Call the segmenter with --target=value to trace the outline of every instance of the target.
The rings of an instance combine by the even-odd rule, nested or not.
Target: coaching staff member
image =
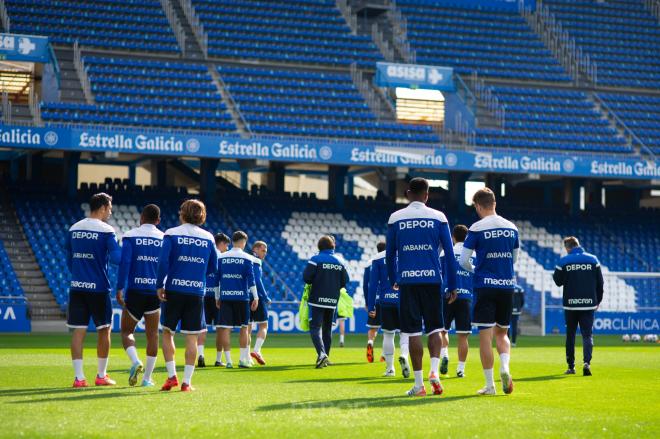
[[[591,376],[590,363],[592,358],[593,344],[592,330],[595,312],[602,300],[604,283],[599,261],[597,257],[584,251],[576,237],[570,236],[563,240],[564,246],[568,254],[561,258],[554,271],[553,278],[557,286],[563,286],[563,306],[565,314],[566,328],[566,360],[568,364],[567,374],[575,374],[575,341],[576,331],[579,325],[583,340],[583,376]]]

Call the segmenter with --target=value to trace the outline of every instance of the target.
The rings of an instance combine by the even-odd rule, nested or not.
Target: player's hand
[[[221,308],[221,302],[220,300],[216,300],[216,308],[219,309]]]
[[[161,302],[165,302],[167,301],[165,289],[164,288],[160,288],[157,290],[157,294],[158,298]]]
[[[116,299],[119,305],[123,308],[126,306],[123,297],[123,291],[122,289],[118,289],[116,293]]]
[[[374,318],[376,317],[376,311],[371,311],[368,313],[369,317]]]
[[[254,299],[252,302],[250,307],[251,311],[256,311],[258,307],[259,301],[259,299]]]
[[[449,292],[449,297],[448,304],[450,304],[457,300],[457,290],[451,290],[453,291]]]
[[[396,283],[392,286],[393,290],[397,290],[398,292],[399,288],[399,287],[397,283]]]

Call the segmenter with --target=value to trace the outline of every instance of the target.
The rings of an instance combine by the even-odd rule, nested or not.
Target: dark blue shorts
[[[379,304],[375,305],[376,315],[375,317],[368,317],[367,323],[366,326],[371,329],[377,329],[381,327],[381,308]]]
[[[215,326],[217,322],[218,310],[216,303],[215,296],[204,296],[204,308],[205,322],[207,326]]]
[[[112,322],[112,306],[109,293],[97,293],[75,290],[70,290],[67,312],[67,327],[77,329],[87,329],[91,318],[97,330],[111,326]]]
[[[471,300],[463,299],[458,299],[451,304],[448,303],[447,299],[444,299],[443,309],[445,330],[449,331],[453,322],[455,322],[455,327],[456,333],[471,333]]]
[[[216,328],[230,328],[248,326],[249,322],[250,308],[249,301],[240,300],[238,301],[231,301],[227,300],[225,301],[221,301],[221,305],[216,322]]]
[[[427,334],[432,334],[440,331],[444,329],[443,311],[443,299],[440,284],[410,284],[410,285],[400,285],[400,314],[401,332],[413,336],[422,335],[423,331]]]
[[[510,324],[513,306],[513,289],[479,288],[475,290],[476,301],[474,309],[473,324],[481,330],[496,326],[503,328],[509,328]]]
[[[158,298],[154,293],[146,293],[134,290],[129,290],[126,292],[125,305],[126,303],[125,309],[133,320],[139,322],[144,315],[154,314],[160,311],[161,303]]]
[[[381,329],[385,332],[394,332],[400,329],[400,325],[399,310],[398,306],[384,306],[380,305],[379,309],[381,325]]]
[[[250,310],[250,322],[261,323],[268,323],[268,307],[265,300],[259,300],[257,308],[254,312]],[[252,302],[250,300],[250,305]]]
[[[161,325],[172,332],[175,332],[180,322],[180,332],[184,334],[198,334],[206,331],[204,319],[204,305],[203,296],[199,295],[184,294],[179,292],[170,291],[166,291],[166,301],[163,306],[163,312],[161,318]]]

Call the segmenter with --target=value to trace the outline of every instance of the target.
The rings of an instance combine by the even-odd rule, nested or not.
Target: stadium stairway
[[[85,98],[80,78],[74,66],[74,56],[72,47],[68,46],[60,46],[55,49],[55,53],[60,67],[60,94],[62,102],[67,102],[85,104]]]
[[[185,34],[185,58],[192,59],[204,59],[204,55],[197,40],[187,17],[182,8],[180,0],[160,0],[162,2],[171,4],[178,20],[182,27]]]
[[[63,314],[54,298],[22,229],[12,205],[5,200],[0,205],[0,239],[3,243],[10,262],[16,274],[25,296],[29,303],[32,320],[54,320],[63,318]]]

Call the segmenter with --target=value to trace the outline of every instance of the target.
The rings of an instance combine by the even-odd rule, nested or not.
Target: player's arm
[[[254,311],[257,309],[259,300],[258,293],[255,281],[254,269],[253,266],[255,264],[248,260],[249,263],[246,269],[246,275],[248,290],[252,297],[253,303],[252,301],[251,310]]]
[[[516,231],[514,246],[513,250],[512,251],[512,260],[514,264],[517,262],[519,256],[520,248],[520,243],[518,231]]]
[[[462,249],[461,254],[459,258],[459,264],[462,268],[471,273],[474,273],[475,269],[470,260],[474,251],[476,247],[478,236],[477,234],[472,232],[473,231],[468,231],[468,233]]]
[[[520,307],[522,311],[522,309],[525,305],[525,294],[523,289],[521,288],[520,287],[521,303]]]
[[[303,279],[306,284],[312,284],[314,279],[316,275],[317,267],[317,263],[312,259],[310,259],[307,264],[303,272]]]
[[[386,267],[389,281],[392,286],[396,285],[396,267],[397,245],[397,236],[396,229],[394,224],[388,224],[388,227],[386,239]]]
[[[158,295],[160,300],[164,301],[166,300],[164,288],[164,281],[169,269],[170,264],[171,246],[171,238],[169,235],[165,235],[163,241],[163,245],[161,251],[159,259],[157,279],[157,283]]]
[[[440,242],[444,252],[446,271],[446,282],[447,288],[450,293],[450,297],[449,302],[451,303],[456,300],[457,294],[456,290],[457,286],[457,268],[455,255],[453,249],[453,245],[451,237],[451,234],[448,223],[441,223],[440,234]]]
[[[67,238],[65,242],[65,250],[67,267],[68,267],[70,274],[72,271],[72,253],[71,234],[69,231],[67,234]]]
[[[597,303],[599,306],[602,301],[604,292],[604,281],[600,263],[598,262],[597,261],[595,273],[596,277],[596,283]]]
[[[108,250],[109,262],[114,265],[119,265],[121,261],[122,251],[117,241],[115,233],[109,233],[107,239],[107,246]]]
[[[553,273],[553,279],[554,281],[557,286],[563,286],[565,282],[565,270],[564,270],[562,265],[556,265],[555,269]]]
[[[345,288],[349,281],[349,278],[348,271],[344,265],[342,263],[342,271],[340,284],[340,288]]]
[[[132,245],[129,239],[124,239],[122,243],[121,259],[118,271],[116,287],[116,300],[121,306],[125,305],[123,297],[123,291],[127,284],[131,261],[132,255]]]
[[[217,251],[213,247],[209,253],[209,257],[207,267],[206,275],[208,276],[212,274],[215,275],[217,274],[218,264],[218,260]]]
[[[216,306],[219,310],[221,306],[221,287],[222,271],[222,267],[221,258],[218,258],[217,262],[216,281],[215,295],[216,305]]]

